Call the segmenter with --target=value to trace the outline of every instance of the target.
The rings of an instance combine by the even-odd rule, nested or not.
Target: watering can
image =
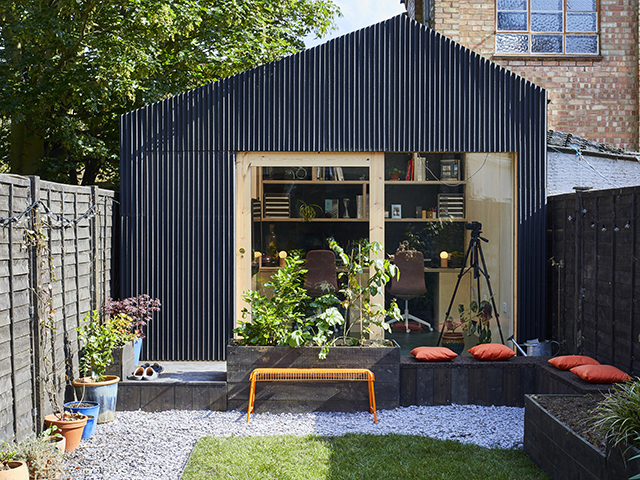
[[[541,342],[537,339],[531,339],[521,345],[526,348],[527,356],[557,356],[560,350],[560,344],[556,341],[543,341]],[[552,345],[556,347],[555,349],[552,349]],[[552,350],[555,350],[555,353],[552,353]]]

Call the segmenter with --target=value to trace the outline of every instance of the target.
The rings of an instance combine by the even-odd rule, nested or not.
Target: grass
[[[492,449],[424,437],[404,435],[383,435],[349,434],[337,437],[310,436],[232,437],[204,437],[199,440],[194,449],[182,476],[183,480],[213,479],[274,480],[319,480],[456,479],[485,479],[544,480],[549,478],[545,473],[535,467],[531,460],[520,450]]]

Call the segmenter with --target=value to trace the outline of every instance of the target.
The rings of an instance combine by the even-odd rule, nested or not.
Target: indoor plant
[[[80,370],[85,376],[72,382],[82,399],[99,403],[100,407],[97,423],[105,423],[113,420],[117,399],[117,385],[120,378],[114,375],[106,375],[106,369],[113,361],[113,351],[116,346],[123,343],[124,339],[130,335],[130,330],[122,328],[122,321],[126,320],[125,316],[116,315],[101,322],[98,311],[94,310],[85,316],[84,323],[77,328],[82,345],[81,353]]]

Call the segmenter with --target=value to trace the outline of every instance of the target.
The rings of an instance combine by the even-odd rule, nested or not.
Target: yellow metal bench
[[[373,373],[367,369],[336,368],[332,369],[308,368],[258,368],[253,370],[250,376],[251,383],[247,417],[247,422],[249,422],[251,412],[254,411],[256,381],[368,381],[370,411],[374,416],[374,423],[377,423],[377,416],[375,402],[374,386],[373,383],[375,378]]]

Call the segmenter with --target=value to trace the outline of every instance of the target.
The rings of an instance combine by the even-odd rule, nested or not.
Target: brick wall
[[[437,31],[548,90],[550,102],[548,112],[550,129],[568,132],[591,140],[635,151],[639,150],[638,99],[638,0],[600,0],[601,37],[601,56],[596,59],[582,58],[508,58],[494,55],[495,31],[495,1],[473,0],[432,0],[433,4],[433,25]]]

